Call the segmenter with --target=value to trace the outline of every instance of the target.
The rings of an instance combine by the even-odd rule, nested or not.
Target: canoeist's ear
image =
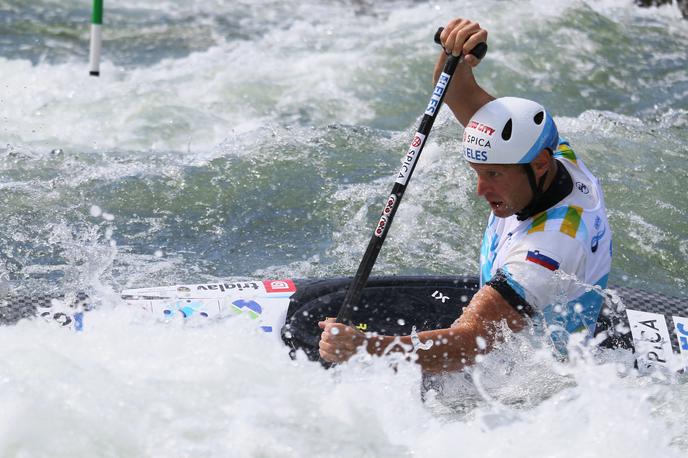
[[[536,157],[531,163],[532,168],[535,174],[537,179],[550,169],[550,163],[552,159],[552,156],[548,149],[543,149]]]

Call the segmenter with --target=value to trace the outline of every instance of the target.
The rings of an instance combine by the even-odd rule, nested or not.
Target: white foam
[[[205,16],[211,44],[203,50],[149,64],[113,62],[106,12],[104,58],[99,79],[88,77],[86,61],[0,58],[0,129],[4,196],[25,196],[41,213],[30,224],[47,226],[24,231],[24,213],[10,213],[5,226],[19,229],[6,238],[10,247],[23,246],[39,233],[40,243],[61,253],[47,265],[20,266],[22,275],[65,273],[68,286],[90,289],[101,308],[87,313],[84,333],[66,332],[38,320],[0,327],[0,456],[553,456],[685,456],[686,379],[639,375],[628,368],[628,355],[614,355],[601,363],[585,357],[563,366],[525,342],[517,342],[516,350],[486,356],[472,378],[455,376],[444,395],[420,401],[421,373],[412,363],[363,357],[329,372],[303,358],[291,362],[286,349],[246,321],[158,323],[122,306],[113,291],[129,286],[194,282],[235,273],[230,260],[212,272],[194,244],[177,254],[162,247],[165,231],[176,226],[154,213],[115,211],[99,199],[99,190],[125,177],[160,176],[181,187],[182,167],[206,165],[215,158],[238,159],[267,161],[284,150],[295,156],[288,166],[307,165],[320,172],[325,156],[345,141],[355,159],[369,156],[371,170],[347,180],[325,174],[327,194],[314,195],[342,219],[322,250],[305,241],[293,261],[271,266],[271,254],[255,252],[267,266],[252,272],[258,276],[308,276],[351,275],[373,230],[368,221],[377,218],[430,90],[430,70],[437,50],[429,42],[435,27],[457,14],[475,17],[491,31],[491,49],[479,72],[488,90],[546,97],[564,90],[558,101],[566,114],[556,120],[594,170],[620,188],[629,181],[624,148],[608,148],[612,142],[629,142],[638,163],[642,152],[669,150],[661,159],[680,159],[685,110],[677,106],[685,94],[662,100],[671,110],[649,106],[639,113],[615,98],[619,113],[606,106],[585,112],[596,99],[575,104],[605,88],[642,99],[657,92],[633,72],[599,81],[587,75],[607,65],[603,38],[593,36],[594,26],[569,24],[572,13],[619,28],[652,24],[682,43],[688,22],[676,20],[674,7],[639,10],[626,0],[527,2],[466,1],[458,12],[456,2],[386,2],[168,1],[145,4],[130,0],[113,5],[119,21],[132,14],[179,22]],[[422,269],[447,273],[476,271],[481,224],[488,211],[474,195],[471,172],[455,158],[459,129],[445,110],[436,125],[376,268],[377,272]],[[672,218],[653,218],[638,204],[618,197],[611,188],[610,202],[631,207],[610,215],[617,227],[633,226],[620,250],[652,260],[651,254],[687,256],[679,199],[656,206]],[[230,16],[252,34],[245,40],[223,37],[213,22]],[[621,68],[623,72],[681,58],[680,50],[670,49]],[[109,245],[128,222],[142,231],[125,234],[141,246]],[[659,112],[653,127],[670,129],[663,143],[654,143],[654,133],[641,129]],[[662,91],[685,82],[685,73],[674,71],[660,82]],[[0,263],[0,288],[9,289],[14,267]],[[331,138],[320,130],[331,124],[346,133]],[[653,263],[650,275],[662,279],[660,262]],[[541,36],[558,46],[542,50]],[[82,152],[93,155],[88,162],[73,159]],[[63,199],[82,210],[62,210]],[[371,125],[390,130],[360,133]],[[617,257],[624,268],[635,261]],[[340,158],[348,166],[356,161],[347,156]]]
[[[420,372],[413,364],[396,359],[394,371],[384,359],[361,357],[330,372],[301,358],[293,362],[286,355],[287,349],[253,328],[250,320],[233,319],[215,323],[154,323],[126,307],[108,308],[87,313],[85,332],[75,333],[38,321],[0,328],[1,370],[0,451],[37,456],[56,452],[58,456],[103,454],[180,456],[203,453],[213,456],[245,456],[305,453],[311,455],[352,456],[376,449],[381,456],[414,454],[435,457],[459,450],[466,455],[497,456],[532,456],[539,453],[569,457],[596,454],[603,442],[608,457],[660,452],[663,456],[682,456],[670,443],[683,427],[667,423],[681,418],[672,406],[686,402],[677,391],[669,406],[659,407],[669,418],[663,418],[652,399],[676,389],[632,374],[619,378],[617,365],[579,360],[556,376],[557,364],[546,356],[533,358],[532,348],[516,356],[525,367],[505,374],[501,355],[486,359],[482,367],[474,370],[473,379],[481,389],[473,407],[462,413],[431,399],[426,406],[420,399]],[[459,400],[473,396],[469,385],[455,392]],[[550,379],[551,394],[545,395],[542,381]],[[519,399],[527,401],[527,408],[519,407]]]

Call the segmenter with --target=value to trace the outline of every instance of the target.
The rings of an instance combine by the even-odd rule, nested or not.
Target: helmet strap
[[[530,163],[526,164],[523,164],[533,195],[531,201],[520,211],[516,213],[517,219],[520,221],[526,220],[533,215],[538,207],[543,195],[543,190],[547,175],[547,171],[541,176],[539,181],[536,182],[536,178],[532,167]]]

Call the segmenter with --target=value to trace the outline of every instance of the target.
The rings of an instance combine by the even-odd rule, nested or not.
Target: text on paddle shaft
[[[388,226],[389,218],[393,210],[396,205],[397,200],[397,196],[395,194],[391,194],[388,198],[385,206],[383,210],[379,221],[374,233],[376,237],[381,237],[384,233],[386,227]]]
[[[406,185],[412,169],[417,159],[426,137],[419,132],[416,132],[408,150],[406,154],[402,159],[402,165],[396,180],[398,184]]]
[[[427,107],[425,111],[425,114],[430,116],[434,115],[436,111],[439,107],[441,99],[446,89],[447,84],[451,76],[443,72],[440,76],[433,92],[431,98]]]

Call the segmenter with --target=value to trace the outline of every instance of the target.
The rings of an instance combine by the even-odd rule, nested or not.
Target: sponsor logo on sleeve
[[[672,353],[670,338],[665,318],[662,314],[639,311],[628,309],[626,311],[634,343],[635,350],[637,355],[638,364],[647,367],[654,365],[666,365],[669,357]]]
[[[591,243],[591,248],[592,254],[596,252],[598,248],[599,242],[602,239],[606,232],[606,226],[603,226],[601,230],[598,231],[596,235],[592,238]]]
[[[532,262],[553,271],[557,270],[561,264],[559,262],[541,253],[537,250],[527,252],[526,261]]]
[[[585,183],[580,182],[576,182],[575,184],[577,189],[582,193],[587,195],[590,191],[588,187]]]

